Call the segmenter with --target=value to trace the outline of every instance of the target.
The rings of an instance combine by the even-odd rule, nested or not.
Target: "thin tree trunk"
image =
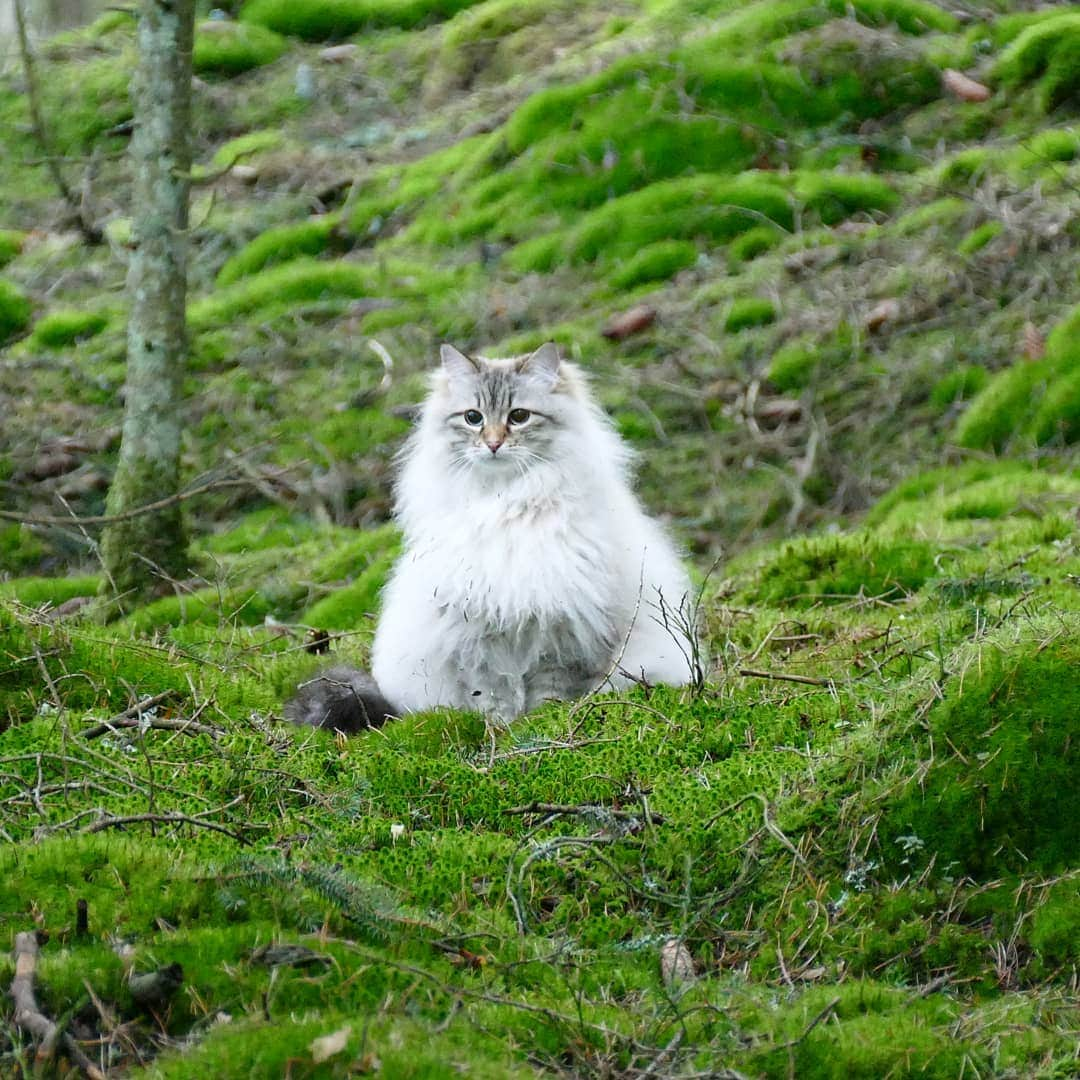
[[[138,27],[138,62],[132,85],[135,126],[131,147],[133,170],[133,242],[127,281],[129,307],[125,412],[119,460],[106,504],[109,514],[121,513],[178,491],[179,481],[182,377],[187,354],[185,306],[189,189],[192,50],[195,0],[141,0]],[[180,507],[176,504],[160,512],[136,517],[108,526],[102,537],[102,557],[116,593],[143,595],[185,573],[187,547]]]
[[[33,132],[51,176],[85,240],[91,244],[100,244],[103,239],[103,233],[90,219],[86,210],[68,184],[61,168],[60,161],[52,147],[41,106],[33,53],[30,46],[22,0],[12,0],[14,18],[22,63]]]

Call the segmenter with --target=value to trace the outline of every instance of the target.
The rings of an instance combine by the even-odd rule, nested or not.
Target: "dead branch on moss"
[[[176,690],[167,690],[143,699],[110,719],[79,732],[81,738],[89,740],[124,729],[148,729],[175,731],[190,735],[205,734],[215,739],[222,734],[220,730],[188,718],[153,717],[146,714],[164,702],[179,695]]]
[[[530,804],[508,808],[500,812],[506,815],[519,815],[542,814],[552,816],[569,815],[592,816],[610,816],[619,820],[640,821],[643,815],[639,813],[605,807],[593,804],[584,804],[580,805],[534,802]],[[647,814],[647,820],[654,824],[664,824],[666,819],[650,810]]]
[[[39,940],[38,933],[27,931],[16,934],[13,954],[16,968],[9,992],[15,1006],[14,1019],[16,1027],[40,1041],[34,1057],[39,1061],[48,1061],[54,1057],[58,1043],[62,1042],[65,1050],[81,1071],[92,1080],[105,1080],[105,1075],[85,1054],[70,1034],[61,1031],[58,1025],[42,1012],[36,1000],[34,985],[38,958],[43,940]]]
[[[736,673],[743,677],[780,681],[785,681],[808,685],[824,687],[831,689],[835,687],[835,681],[831,679],[814,677],[778,672],[772,672],[753,669],[739,668]]]
[[[800,865],[806,866],[806,859],[772,820],[770,816],[770,806],[767,799],[760,793],[752,792],[723,808],[707,820],[704,827],[706,830],[723,817],[733,812],[749,801],[754,800],[758,801],[762,807],[764,827],[786,850],[790,852]]]
[[[236,832],[217,823],[200,818],[173,812],[168,813],[146,813],[122,816],[105,816],[80,830],[84,834],[92,834],[114,828],[121,828],[134,824],[148,823],[157,824],[185,824],[214,831],[227,836],[245,847],[252,842],[240,832]],[[247,830],[265,830],[270,826],[258,824],[249,824],[242,827]]]

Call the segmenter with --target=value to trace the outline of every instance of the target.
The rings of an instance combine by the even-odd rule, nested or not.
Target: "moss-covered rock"
[[[37,321],[27,343],[34,348],[59,349],[88,339],[102,332],[109,325],[109,316],[99,311],[69,310],[57,310],[47,314]]]
[[[212,20],[201,23],[196,30],[192,62],[197,73],[234,76],[270,63],[279,58],[288,49],[288,43],[282,36],[260,25],[252,23],[236,23],[226,20]]]

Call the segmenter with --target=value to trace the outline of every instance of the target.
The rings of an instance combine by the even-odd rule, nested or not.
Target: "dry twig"
[[[36,1000],[34,982],[41,943],[36,932],[16,933],[14,951],[16,970],[9,992],[15,1004],[14,1021],[17,1027],[40,1040],[35,1056],[38,1061],[51,1060],[55,1053],[57,1042],[63,1042],[65,1050],[85,1075],[95,1080],[105,1080],[105,1076],[80,1048],[72,1036],[60,1029],[57,1024],[42,1013]]]

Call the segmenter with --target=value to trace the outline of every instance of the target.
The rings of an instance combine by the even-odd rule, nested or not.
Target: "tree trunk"
[[[138,62],[132,85],[135,128],[130,149],[133,166],[133,243],[127,282],[129,307],[125,412],[119,459],[106,504],[110,514],[119,514],[177,492],[179,481],[182,376],[187,353],[185,306],[189,188],[192,48],[195,0],[141,0],[138,25]],[[116,595],[145,595],[168,586],[168,580],[185,575],[187,543],[178,503],[164,510],[110,524],[103,534],[101,550],[106,571]]]

